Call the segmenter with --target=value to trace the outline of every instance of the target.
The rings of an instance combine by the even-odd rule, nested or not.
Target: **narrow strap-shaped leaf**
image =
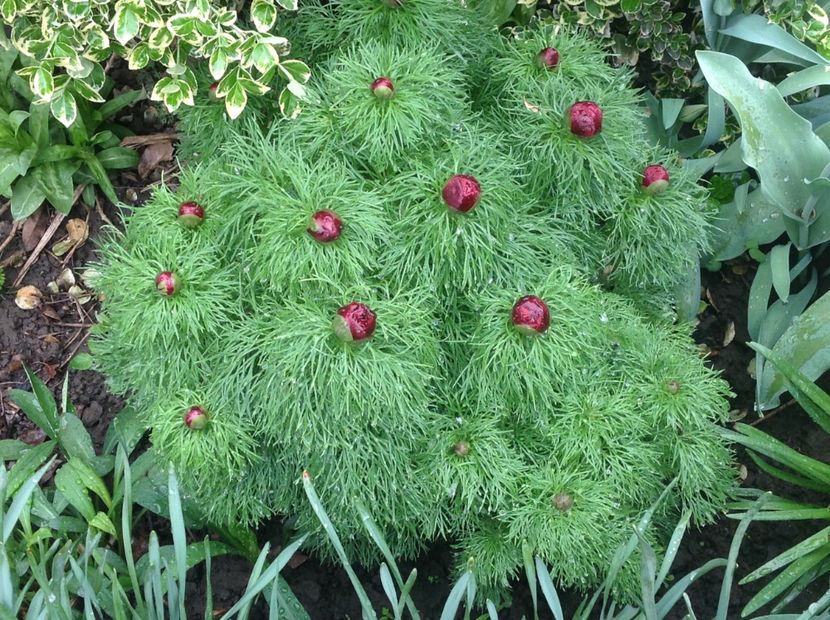
[[[314,512],[323,527],[344,567],[355,591],[360,601],[364,616],[375,620],[376,616],[367,594],[350,564],[348,557],[336,531],[321,502],[312,483],[310,474],[304,470],[302,478],[305,491]]]
[[[769,495],[766,494],[759,497],[752,509],[748,511],[747,515],[739,524],[733,537],[728,556],[724,578],[722,582],[721,590],[715,620],[727,620],[727,616],[731,591],[737,560],[738,553],[742,542],[751,521],[769,499]]]
[[[552,581],[549,571],[542,560],[537,556],[535,560],[536,566],[536,570],[541,590],[548,604],[549,609],[555,620],[564,620],[563,610],[555,587]]]
[[[655,588],[659,591],[670,571],[691,518],[691,511],[685,511],[678,523],[666,548],[660,570],[657,575]]]
[[[686,591],[692,583],[713,570],[727,565],[727,561],[722,558],[717,558],[709,561],[701,567],[691,571],[673,585],[663,596],[657,604],[657,614],[659,618],[666,618],[680,598],[688,599]]]
[[[440,620],[455,620],[467,589],[468,582],[472,578],[472,574],[468,569],[455,584],[448,596],[441,614]]]
[[[830,546],[825,546],[808,553],[794,562],[768,584],[751,599],[743,609],[741,613],[745,617],[761,608],[783,593],[787,588],[793,584],[806,572],[814,567],[830,555]]]

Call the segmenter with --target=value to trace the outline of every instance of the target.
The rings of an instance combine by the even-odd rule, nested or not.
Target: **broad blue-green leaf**
[[[747,307],[747,328],[750,336],[753,340],[757,340],[761,323],[767,311],[769,304],[769,300],[772,289],[772,274],[769,260],[766,260],[759,265],[751,285]]]
[[[815,423],[819,425],[825,432],[830,433],[830,396],[797,368],[782,358],[775,352],[754,342],[750,342],[749,346],[760,353],[784,375],[788,382],[787,388],[801,405]],[[779,475],[782,479],[786,477]]]
[[[776,205],[757,188],[746,195],[743,208],[740,212],[735,201],[721,205],[714,223],[714,231],[711,242],[712,256],[715,260],[727,260],[740,255],[752,244],[756,246],[772,242],[786,231],[784,217]]]
[[[777,295],[782,302],[787,303],[790,291],[790,278],[789,255],[791,243],[781,245],[777,245],[770,250],[769,257],[772,283]]]
[[[767,82],[753,77],[742,62],[734,57],[722,53],[701,51],[697,55],[702,70],[710,86],[724,96],[738,115],[743,132],[741,142],[744,161],[756,170],[761,181],[761,190],[781,209],[798,219],[812,192],[803,180],[818,177],[830,159],[830,149],[813,133],[810,123],[793,112],[775,88]]]
[[[826,293],[801,314],[771,348],[777,354],[812,380],[818,379],[830,366],[830,293]],[[772,364],[765,364],[763,373],[759,377],[761,403],[765,409],[776,406],[780,395],[786,390],[786,380],[782,373]]]
[[[799,71],[790,75],[785,79],[779,83],[777,87],[782,96],[786,97],[816,86],[825,85],[830,84],[830,65],[816,65]]]
[[[45,195],[42,190],[38,181],[33,174],[29,174],[15,181],[12,187],[11,210],[12,215],[15,220],[23,220],[36,210],[45,201]]]
[[[720,30],[720,33],[764,46],[771,47],[814,64],[830,64],[828,60],[784,30],[779,26],[769,21],[764,15],[738,15],[731,19],[727,28]]]
[[[73,175],[79,167],[80,163],[70,160],[54,162],[47,162],[40,165],[33,173],[37,179],[41,190],[48,202],[61,213],[68,214],[73,205],[74,189]]]
[[[759,328],[758,340],[762,345],[772,348],[791,325],[802,313],[815,293],[818,277],[814,270],[810,281],[797,293],[792,295],[786,304],[779,300],[770,306]],[[759,374],[762,369],[758,368]]]
[[[673,98],[662,99],[660,103],[662,122],[664,128],[671,128],[676,122],[685,103],[685,100]]]

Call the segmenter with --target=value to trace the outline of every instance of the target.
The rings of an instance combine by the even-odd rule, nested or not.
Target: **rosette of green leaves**
[[[222,2],[203,0],[89,2],[72,1],[56,3],[45,0],[8,0],[3,3],[2,19],[10,29],[12,43],[31,64],[20,74],[26,77],[38,101],[49,102],[54,116],[68,127],[75,120],[78,98],[101,104],[105,70],[102,64],[113,55],[125,58],[131,69],[140,69],[159,62],[167,72],[153,87],[152,99],[160,101],[171,111],[193,103],[197,84],[189,59],[207,59],[213,78],[220,83],[216,95],[225,99],[227,114],[233,118],[239,115],[246,105],[248,95],[261,95],[272,89],[271,82],[278,75],[289,83],[279,96],[284,108],[291,107],[304,95],[302,85],[308,78],[309,70],[301,61],[283,59],[289,50],[289,41],[273,33],[279,8],[296,10],[296,0],[253,0],[242,14]]]

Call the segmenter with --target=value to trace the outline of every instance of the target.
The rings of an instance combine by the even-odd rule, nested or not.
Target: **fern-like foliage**
[[[259,523],[277,512],[316,532],[309,540],[326,556],[333,553],[296,481],[307,468],[350,554],[367,562],[377,553],[361,524],[358,503],[366,504],[395,554],[411,557],[437,536],[454,541],[462,566],[474,566],[480,587],[502,590],[522,567],[523,545],[544,559],[563,583],[586,588],[601,581],[610,556],[671,478],[679,481],[660,518],[669,525],[678,511],[687,509],[700,524],[714,517],[733,482],[730,452],[714,429],[727,413],[727,387],[700,359],[686,329],[656,320],[666,299],[706,245],[709,217],[702,192],[669,154],[646,145],[636,95],[628,86],[629,74],[609,68],[600,52],[573,33],[550,28],[526,31],[519,40],[500,41],[455,0],[341,0],[327,6],[310,4],[288,25],[297,46],[317,56],[308,104],[299,119],[286,122],[253,107],[233,123],[222,119],[206,98],[190,111],[184,125],[192,158],[177,192],[161,189],[102,245],[96,286],[106,296],[93,344],[98,366],[147,413],[157,451],[175,462],[185,488],[217,522]],[[542,299],[551,314],[549,327],[530,337],[511,324],[514,303],[528,294]],[[370,339],[345,343],[340,311],[354,301],[370,307],[377,321]],[[587,100],[597,103],[605,114],[601,133],[587,139],[570,132],[569,106]],[[669,187],[661,194],[643,192],[643,168],[659,162],[669,171]],[[312,216],[322,210],[336,215],[342,227],[324,243],[310,234]],[[466,176],[471,209],[453,209],[443,189],[456,174]],[[179,202],[198,201],[206,213],[201,225],[187,229],[177,219]],[[153,278],[168,269],[180,276],[181,288],[169,297],[158,293]],[[182,416],[193,405],[205,410],[205,428],[189,429]],[[537,55],[548,46],[560,50],[559,66],[541,67]],[[392,98],[377,97],[370,85],[381,76],[395,84]]]

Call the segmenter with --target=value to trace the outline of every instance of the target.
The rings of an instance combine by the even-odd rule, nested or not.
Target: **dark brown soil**
[[[95,301],[80,306],[66,294],[48,295],[47,286],[65,266],[47,250],[64,235],[62,226],[21,283],[34,285],[46,294],[39,309],[23,311],[14,304],[16,267],[7,268],[0,320],[0,387],[3,396],[0,411],[0,438],[18,438],[33,444],[45,439],[7,399],[9,388],[29,388],[21,365],[26,364],[57,391],[71,356],[85,349],[86,327],[95,320]],[[746,302],[753,271],[751,262],[739,260],[725,266],[719,273],[704,273],[704,285],[711,303],[703,314],[695,337],[709,349],[712,364],[722,371],[734,389],[733,408],[747,411],[745,422],[758,421],[752,410],[754,381],[746,369],[753,355],[744,343],[748,340],[745,324]],[[313,619],[361,618],[360,607],[346,574],[341,568],[321,565],[311,557],[284,571],[284,577]],[[738,578],[817,530],[819,525],[808,522],[758,523],[751,525],[742,548]],[[123,402],[106,391],[102,376],[90,371],[74,371],[70,380],[70,398],[99,446],[108,424]],[[446,543],[436,544],[416,564],[419,578],[413,595],[424,619],[438,618],[452,583],[452,551]],[[759,427],[800,451],[828,461],[827,441],[798,407],[788,407],[760,422]],[[714,557],[726,557],[737,522],[724,518],[716,523],[689,534],[678,556],[673,574],[680,577]],[[227,557],[213,560],[214,610],[229,608],[245,589],[252,566],[246,559]],[[698,618],[712,618],[717,605],[723,571],[715,571],[692,587],[689,594]],[[95,253],[93,241],[103,223],[100,211],[77,207],[70,217],[88,218],[91,240],[77,250],[66,264],[78,274]],[[747,469],[745,485],[772,490],[785,496],[809,499],[793,494],[793,490],[759,473],[751,461],[739,451],[738,459]],[[188,601],[190,617],[202,617],[204,606],[204,568],[199,566],[189,574]],[[501,618],[533,617],[529,594],[524,583],[516,583],[512,605],[502,613]],[[377,610],[387,606],[377,571],[357,570],[358,574]],[[734,619],[759,586],[734,587],[728,617]],[[18,234],[1,254],[0,261],[17,253],[25,259],[28,255]],[[566,618],[570,616],[581,598],[576,593],[562,592]],[[124,195],[132,183],[140,201],[143,184],[124,178],[118,190]],[[7,211],[0,220],[0,243],[7,237],[12,225]],[[735,338],[723,346],[731,322],[735,327]],[[686,612],[678,606],[671,617],[682,618]],[[814,590],[801,599],[811,601],[818,596]],[[253,617],[267,617],[261,609],[255,607]],[[108,218],[117,220],[117,213],[107,209]],[[406,563],[401,567],[407,574],[412,566]],[[49,211],[45,218],[47,225],[53,215]],[[276,549],[281,541],[274,539],[271,544]]]

